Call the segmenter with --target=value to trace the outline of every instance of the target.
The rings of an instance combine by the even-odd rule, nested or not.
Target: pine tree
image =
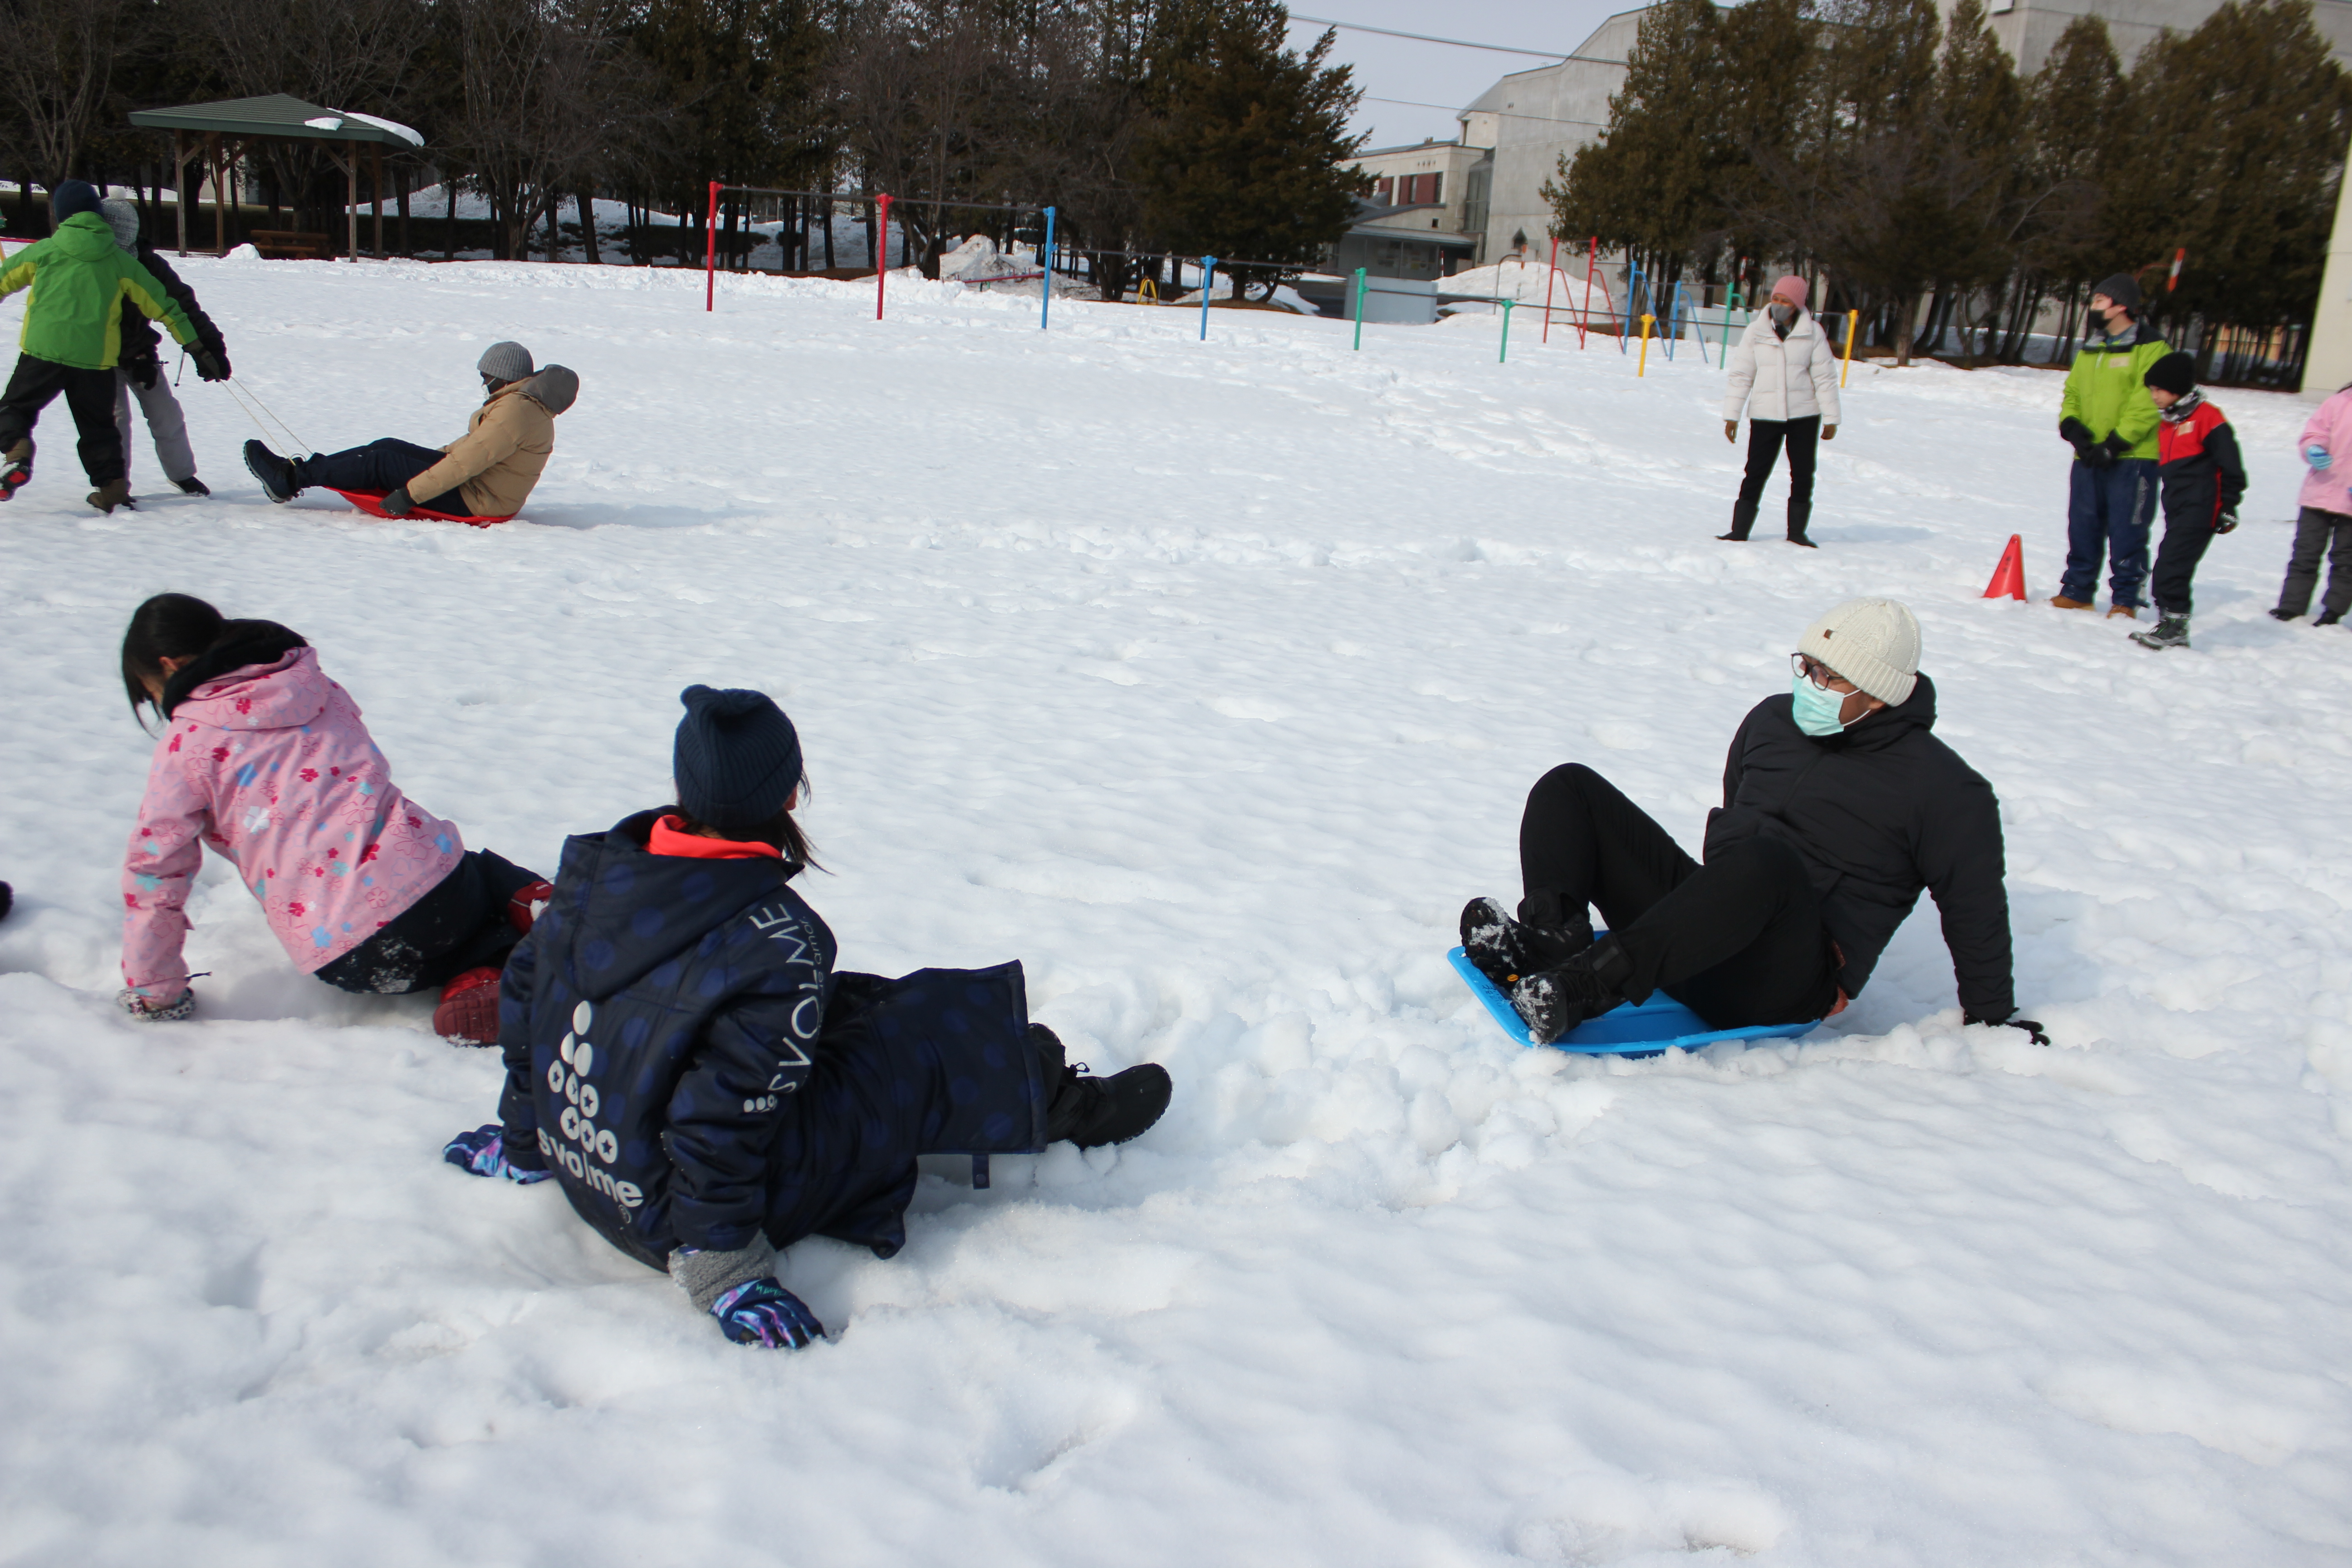
[[[2102,176],[2116,146],[2129,135],[2121,116],[2125,89],[2122,69],[2104,20],[2088,15],[2071,22],[2029,87],[2026,113],[2025,189],[2021,199],[2020,276],[2013,287],[2003,353],[2020,353],[2042,298],[2053,288],[2059,290],[2064,317],[2059,335],[2062,353],[2079,324],[2083,290],[2114,268],[2105,251],[2102,220],[2105,189]]]

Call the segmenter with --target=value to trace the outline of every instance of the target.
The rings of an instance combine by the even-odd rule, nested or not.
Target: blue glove
[[[522,1185],[546,1180],[552,1173],[546,1168],[525,1169],[509,1162],[503,1148],[503,1130],[500,1124],[490,1124],[457,1135],[444,1148],[444,1161],[476,1175],[486,1177],[500,1176]]]
[[[2332,465],[2332,457],[2325,446],[2315,443],[2305,447],[2303,454],[2308,467],[2315,470],[2326,470]]]
[[[139,989],[126,987],[116,994],[116,1003],[133,1018],[144,1022],[177,1021],[185,1019],[193,1014],[194,1000],[192,988],[184,987],[177,997],[167,1003],[152,1002]]]
[[[718,1298],[709,1310],[730,1342],[772,1348],[803,1348],[824,1334],[824,1328],[805,1304],[770,1277],[753,1280],[730,1289]]]

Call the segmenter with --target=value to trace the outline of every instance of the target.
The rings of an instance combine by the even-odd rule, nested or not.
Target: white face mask
[[[1808,675],[1800,672],[1795,676],[1792,689],[1794,721],[1801,731],[1809,736],[1823,738],[1839,733],[1845,726],[1842,717],[1843,704],[1850,694],[1833,691],[1816,685]]]

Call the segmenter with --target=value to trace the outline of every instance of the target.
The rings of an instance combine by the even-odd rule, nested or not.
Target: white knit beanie
[[[1799,651],[1820,661],[1864,691],[1894,707],[1908,700],[1916,685],[1921,648],[1921,630],[1914,614],[1901,602],[1885,598],[1858,598],[1841,605],[1816,620],[1801,637]]]

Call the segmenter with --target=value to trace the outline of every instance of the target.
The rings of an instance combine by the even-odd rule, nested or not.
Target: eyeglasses
[[[1794,672],[1811,681],[1816,687],[1825,689],[1850,693],[1859,689],[1854,684],[1816,659],[1801,653],[1791,654]]]

